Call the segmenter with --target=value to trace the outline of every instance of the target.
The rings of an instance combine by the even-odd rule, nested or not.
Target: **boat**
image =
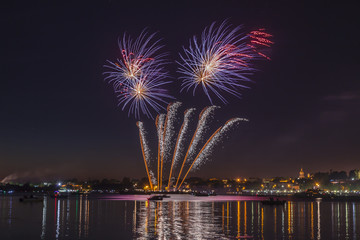
[[[196,196],[209,196],[209,193],[205,192],[194,192],[193,195]]]
[[[170,198],[170,196],[165,194],[161,195],[162,198]]]
[[[271,197],[270,196],[269,200],[264,200],[260,202],[264,205],[284,205],[286,202],[286,200],[281,200],[277,199],[275,200]]]
[[[159,195],[155,195],[153,196],[149,198],[148,197],[148,201],[159,201],[163,200],[163,196]]]
[[[67,194],[65,195],[60,193],[59,191],[55,191],[55,192],[49,195],[51,196],[49,197],[58,199],[63,198],[67,198],[70,196]]]
[[[32,203],[37,202],[43,202],[43,198],[42,197],[38,197],[31,195],[29,196],[25,196],[19,199],[20,202],[25,202],[23,203],[28,202]]]

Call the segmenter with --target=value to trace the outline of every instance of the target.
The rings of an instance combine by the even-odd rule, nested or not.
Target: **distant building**
[[[299,173],[299,178],[301,179],[305,178],[303,169],[301,168],[300,172]]]

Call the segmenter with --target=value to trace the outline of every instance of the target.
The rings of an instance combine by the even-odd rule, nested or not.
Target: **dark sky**
[[[187,44],[190,37],[201,32],[203,28],[215,21],[229,20],[232,25],[245,24],[246,29],[265,27],[273,36],[272,61],[259,63],[260,71],[254,75],[250,90],[244,90],[242,99],[233,99],[216,114],[220,122],[232,117],[247,117],[251,122],[241,124],[214,153],[211,161],[194,174],[204,177],[271,176],[296,176],[301,166],[307,172],[360,168],[360,73],[360,24],[356,5],[330,5],[326,3],[308,4],[291,2],[265,3],[250,1],[199,1],[195,4],[171,1],[164,4],[144,3],[137,1],[127,4],[114,1],[73,1],[70,5],[63,1],[8,1],[0,7],[1,44],[0,91],[0,180],[10,174],[42,176],[55,175],[83,178],[88,177],[121,178],[125,176],[136,177],[145,176],[135,120],[117,107],[116,99],[111,86],[103,81],[103,66],[107,59],[115,60],[118,54],[117,38],[125,32],[136,36],[146,27],[151,31],[158,31],[172,60],[177,60],[182,46]],[[168,68],[174,77],[170,90],[173,95],[186,106],[200,109],[208,104],[206,97],[178,93],[180,85],[175,64]],[[146,127],[153,128],[153,121],[144,119]]]

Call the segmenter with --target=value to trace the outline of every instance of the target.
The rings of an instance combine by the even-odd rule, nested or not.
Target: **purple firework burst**
[[[129,36],[124,34],[123,38],[118,41],[120,52],[120,57],[115,62],[107,61],[109,64],[104,66],[110,70],[103,73],[106,75],[105,80],[112,84],[115,92],[118,96],[120,107],[122,104],[122,111],[129,105],[129,115],[134,114],[136,118],[140,118],[141,113],[152,118],[152,110],[159,112],[169,102],[165,100],[173,98],[167,92],[163,86],[171,82],[165,80],[168,76],[165,66],[167,62],[165,53],[161,53],[162,45],[160,45],[160,39],[155,40],[155,34],[150,35],[144,31],[134,40]]]
[[[203,31],[200,41],[195,35],[190,41],[188,48],[183,47],[184,53],[180,54],[181,60],[178,64],[180,65],[178,70],[183,76],[179,77],[182,81],[182,86],[181,91],[185,90],[188,91],[192,88],[194,96],[198,86],[201,86],[204,92],[212,104],[212,100],[211,95],[214,95],[226,104],[228,102],[223,95],[225,92],[238,97],[240,96],[239,89],[244,88],[249,88],[243,83],[251,81],[249,77],[256,70],[253,65],[253,60],[267,57],[264,53],[259,50],[259,46],[264,47],[269,46],[273,43],[267,38],[272,36],[262,31],[253,31],[249,34],[245,34],[241,31],[242,27],[237,27],[233,28],[225,22],[217,26],[213,23]]]

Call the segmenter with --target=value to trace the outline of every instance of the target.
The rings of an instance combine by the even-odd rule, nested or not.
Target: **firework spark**
[[[218,107],[212,106],[204,108],[199,115],[197,127],[187,148],[185,148],[184,143],[189,126],[195,109],[187,109],[184,114],[184,119],[177,136],[174,148],[167,147],[172,145],[173,139],[172,135],[174,130],[175,118],[176,113],[181,104],[178,102],[169,104],[168,109],[168,113],[158,115],[155,121],[158,135],[158,175],[157,182],[152,171],[148,166],[150,162],[150,151],[147,142],[144,138],[146,134],[142,122],[138,122],[140,141],[146,169],[151,187],[153,182],[158,185],[157,190],[162,190],[162,182],[164,166],[164,156],[166,156],[174,149],[169,172],[169,181],[167,186],[167,190],[170,190],[172,172],[179,160],[182,151],[187,150],[176,184],[174,187],[175,190],[180,188],[190,171],[195,168],[205,163],[205,161],[209,156],[215,147],[230,129],[232,126],[241,121],[247,121],[247,119],[239,118],[234,118],[229,120],[221,127],[217,129],[205,143],[192,162],[178,188],[177,186],[180,179],[184,164],[188,159],[189,152],[195,152],[200,141],[203,136],[204,131],[208,128],[209,123],[214,111]],[[170,137],[166,138],[167,130],[170,134]]]
[[[142,122],[138,121],[137,124],[137,125],[139,129],[139,135],[142,153],[146,170],[148,176],[150,187],[150,189],[153,189],[152,178],[149,170],[150,160],[150,150],[148,144],[146,140],[146,132],[145,130]]]
[[[189,127],[190,119],[192,115],[196,109],[194,108],[189,108],[191,109],[187,109],[184,113],[184,119],[180,129],[178,135],[175,146],[173,157],[169,174],[168,187],[169,190],[170,188],[172,172],[173,168],[176,167],[177,164],[180,158],[180,153],[181,151],[184,147],[185,134],[186,134]]]
[[[122,86],[120,84],[126,84],[135,82],[149,67],[157,66],[157,70],[151,73],[154,75],[159,75],[166,77],[168,74],[164,67],[167,62],[165,58],[167,54],[163,53],[160,53],[163,46],[159,44],[161,39],[155,39],[155,33],[150,35],[144,30],[139,36],[139,37],[134,40],[128,35],[124,34],[122,39],[119,39],[118,44],[121,53],[119,58],[116,62],[106,61],[110,64],[104,66],[111,71],[103,72],[108,76],[104,79],[109,81],[109,83],[113,83],[115,90]]]
[[[239,88],[249,88],[242,83],[250,81],[249,77],[255,70],[252,63],[254,59],[258,59],[259,56],[267,56],[257,50],[257,45],[269,46],[273,43],[267,39],[272,35],[267,34],[263,31],[254,31],[249,34],[240,33],[241,27],[237,27],[233,28],[224,21],[218,28],[214,23],[203,31],[200,42],[195,36],[190,40],[189,48],[184,48],[184,54],[180,54],[181,62],[178,62],[179,66],[179,72],[184,75],[179,78],[183,81],[181,91],[193,89],[193,96],[197,88],[200,84],[212,105],[212,100],[211,95],[214,95],[226,104],[228,102],[222,94],[225,92],[235,96],[240,97]]]
[[[179,181],[184,167],[187,160],[191,158],[193,155],[198,145],[198,144],[203,136],[211,118],[213,116],[214,112],[215,109],[219,107],[215,106],[210,106],[205,108],[204,108],[199,115],[199,120],[197,126],[197,127],[191,140],[188,148],[183,161],[177,180],[175,185],[175,189]]]
[[[167,108],[167,114],[164,123],[162,140],[163,140],[162,146],[163,146],[161,157],[160,174],[160,190],[162,189],[163,169],[164,161],[166,161],[169,154],[170,154],[170,150],[173,136],[174,136],[174,126],[175,116],[179,107],[181,106],[181,102],[173,102],[175,103],[170,103]]]
[[[214,149],[214,148],[223,138],[227,132],[231,130],[232,127],[238,124],[242,121],[248,122],[249,120],[245,118],[234,118],[229,120],[228,120],[217,135],[209,142],[201,153],[201,154],[196,157],[198,158],[195,158],[193,168],[195,168],[195,169],[199,167],[206,162]]]
[[[229,120],[224,124],[224,125],[216,130],[207,141],[199,152],[198,154],[192,163],[190,167],[186,173],[183,179],[178,188],[179,190],[182,185],[184,181],[189,173],[193,168],[194,167],[198,166],[204,163],[204,162],[212,152],[214,148],[220,141],[226,133],[227,132],[231,129],[231,127],[237,124],[241,121],[248,121],[247,119],[241,118],[234,118]]]
[[[162,87],[170,82],[162,81],[157,77],[150,79],[146,76],[141,76],[138,80],[133,83],[126,86],[126,88],[116,92],[118,94],[119,106],[122,105],[122,111],[129,105],[129,111],[127,115],[134,114],[136,118],[140,118],[140,111],[148,117],[152,118],[151,109],[152,109],[158,112],[162,109],[164,109],[163,104],[169,103],[165,99],[172,99],[172,96],[168,95],[166,89]]]
[[[145,115],[152,118],[151,109],[157,112],[164,108],[163,105],[168,103],[167,99],[172,99],[163,86],[171,82],[163,80],[168,77],[168,73],[164,67],[167,62],[165,58],[166,54],[159,53],[163,46],[159,45],[159,40],[155,40],[155,34],[148,35],[144,30],[135,41],[126,35],[119,42],[119,46],[121,54],[119,59],[115,62],[108,61],[109,65],[104,66],[110,70],[103,73],[106,75],[105,80],[112,84],[119,100],[119,105],[122,105],[122,111],[129,105],[129,110],[128,114],[134,114],[136,118],[140,118],[140,112]]]
[[[253,50],[255,53],[269,60],[271,60],[269,56],[265,52],[267,51],[265,50],[271,47],[271,45],[275,42],[273,42],[268,39],[272,37],[272,35],[265,32],[265,29],[262,28],[255,31],[251,31],[249,34],[250,39],[250,43],[249,45]]]
[[[211,120],[214,116],[215,110],[219,108],[218,106],[211,106],[203,109],[199,116],[199,120],[197,128],[195,132],[194,137],[192,143],[189,148],[188,153],[188,158],[191,159],[195,153],[196,150],[201,140],[208,129],[209,124]]]
[[[174,129],[174,123],[176,119],[176,114],[181,104],[180,102],[169,103],[167,110],[167,113],[165,121],[164,129],[163,136],[164,134],[163,141],[163,147],[164,145],[163,153],[163,157],[166,158],[167,158],[170,153],[171,142],[175,132]]]
[[[150,178],[153,186],[152,190],[154,190],[154,186],[157,185],[157,180],[155,175],[153,171],[151,170],[149,170]]]
[[[160,176],[160,161],[163,151],[163,130],[165,119],[166,114],[162,114],[158,115],[155,121],[156,129],[157,129],[158,141],[158,155],[157,160],[158,158],[157,167],[157,183],[158,183],[157,187],[159,190],[160,184],[159,186],[160,180],[159,182]]]

